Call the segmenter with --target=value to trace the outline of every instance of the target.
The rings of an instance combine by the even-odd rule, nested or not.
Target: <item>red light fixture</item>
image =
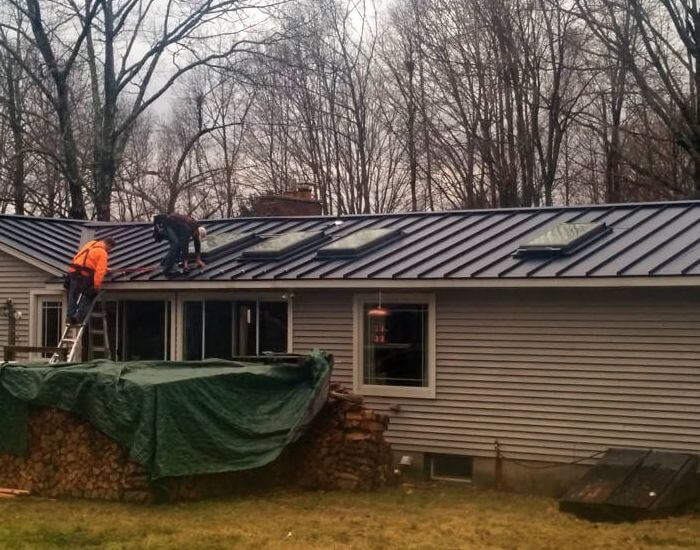
[[[389,310],[383,307],[379,306],[368,311],[368,316],[371,318],[381,318],[389,316],[390,314]]]
[[[370,332],[372,335],[372,342],[376,344],[382,344],[386,343],[387,339],[386,319],[390,314],[390,310],[381,306],[381,291],[379,294],[379,298],[377,307],[370,309],[367,313],[370,324]]]

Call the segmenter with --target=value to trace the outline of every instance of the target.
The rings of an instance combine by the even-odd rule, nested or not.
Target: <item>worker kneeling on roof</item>
[[[111,236],[100,240],[93,240],[86,243],[77,253],[71,263],[66,279],[66,286],[68,290],[68,322],[72,324],[79,324],[83,321],[93,299],[99,291],[104,277],[108,269],[109,252],[115,247],[115,241]]]
[[[174,268],[176,263],[182,262],[183,272],[187,272],[188,266],[189,243],[191,238],[194,244],[195,260],[198,267],[203,268],[205,264],[201,259],[201,241],[206,235],[206,230],[195,220],[188,216],[172,213],[174,214],[159,214],[154,217],[154,239],[158,242],[166,238],[170,245],[168,253],[162,260],[161,265],[164,275],[169,276],[177,274]]]

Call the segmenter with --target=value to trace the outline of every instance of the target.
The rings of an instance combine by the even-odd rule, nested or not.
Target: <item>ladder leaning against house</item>
[[[85,316],[80,324],[66,323],[56,350],[49,360],[49,364],[57,364],[63,355],[60,350],[67,348],[66,361],[70,363],[74,360],[84,333],[87,327],[90,340],[89,349],[91,353],[102,352],[105,358],[110,359],[110,350],[106,308],[102,296],[102,292],[98,292],[93,298]],[[78,300],[89,299],[85,295],[81,294]],[[97,327],[93,321],[101,322]]]

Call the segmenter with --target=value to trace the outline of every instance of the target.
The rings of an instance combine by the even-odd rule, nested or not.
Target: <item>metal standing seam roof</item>
[[[243,257],[241,247],[221,255],[206,265],[205,269],[189,275],[185,281],[400,280],[531,279],[621,277],[656,277],[700,275],[700,201],[562,207],[408,213],[343,216],[244,218],[203,221],[209,234],[236,232],[272,235],[292,231],[324,231],[329,238],[298,249],[282,258],[258,259]],[[65,268],[81,241],[81,230],[99,237],[114,236],[119,244],[110,256],[110,268],[117,269],[152,266],[157,268],[147,273],[114,274],[110,279],[121,282],[158,282],[166,280],[157,267],[167,248],[167,243],[154,243],[150,223],[109,223],[0,215],[0,243],[57,268]],[[567,256],[529,258],[512,256],[519,246],[558,224],[566,222],[606,223],[612,230]],[[356,257],[319,257],[318,249],[338,238],[362,229],[399,229],[404,236]]]

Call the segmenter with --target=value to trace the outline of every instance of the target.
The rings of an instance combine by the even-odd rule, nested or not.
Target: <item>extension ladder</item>
[[[89,349],[90,353],[99,352],[103,353],[105,358],[110,359],[110,351],[106,308],[101,298],[101,292],[94,296],[85,316],[80,324],[66,323],[62,336],[57,348],[49,360],[49,364],[59,363],[61,356],[60,350],[65,347],[69,347],[66,362],[73,362],[87,326],[90,338]],[[94,320],[101,321],[101,325],[98,329],[91,321]],[[87,299],[84,294],[81,294],[78,300]],[[100,338],[102,343],[97,342]],[[95,307],[99,305],[99,309]]]

